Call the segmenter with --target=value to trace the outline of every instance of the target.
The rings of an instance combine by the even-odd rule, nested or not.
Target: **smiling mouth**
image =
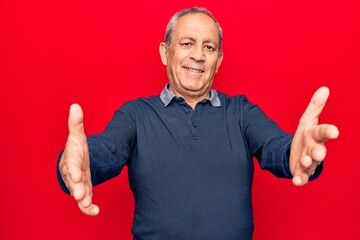
[[[205,71],[203,70],[190,68],[188,67],[184,67],[185,69],[191,72],[196,73],[202,73]]]

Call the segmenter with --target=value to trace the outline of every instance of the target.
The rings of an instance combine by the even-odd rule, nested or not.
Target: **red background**
[[[360,166],[358,150],[359,120],[360,39],[359,10],[354,1],[305,0],[299,1],[269,0],[237,1],[140,1],[100,0],[56,1],[35,0],[1,1],[0,2],[0,165],[0,239],[131,239],[133,200],[127,181],[126,168],[120,176],[94,189],[94,201],[102,208],[99,217],[87,217],[78,210],[76,202],[62,192],[58,186],[55,171],[57,155],[64,146],[67,135],[67,117],[70,104],[74,102],[80,103],[84,109],[86,134],[101,132],[116,110],[124,102],[141,96],[158,95],[167,80],[164,67],[159,60],[158,46],[163,39],[166,24],[174,12],[190,6],[207,6],[220,22],[224,31],[224,60],[215,81],[214,88],[232,95],[245,93],[251,101],[256,103],[286,131],[293,132],[301,115],[314,91],[324,84],[331,89],[330,98],[320,120],[336,124],[340,131],[340,139],[327,143],[328,155],[324,172],[319,179],[301,188],[294,187],[289,180],[278,179],[256,166],[253,194],[255,221],[254,239],[360,239],[359,223],[360,206],[358,170]]]

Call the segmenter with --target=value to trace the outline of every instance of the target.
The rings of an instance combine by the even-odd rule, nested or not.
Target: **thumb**
[[[315,121],[316,122],[324,107],[329,96],[329,89],[326,87],[320,87],[314,94],[312,98],[300,120],[301,122],[306,123],[304,124],[310,123]]]
[[[80,136],[85,135],[83,123],[83,112],[79,104],[72,104],[70,107],[69,117],[68,120],[68,124],[69,134],[71,135]]]

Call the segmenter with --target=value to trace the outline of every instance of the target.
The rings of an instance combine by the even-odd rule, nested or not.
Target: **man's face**
[[[171,34],[171,42],[170,46],[166,46],[164,42],[160,44],[160,52],[163,64],[167,66],[167,73],[170,85],[170,90],[177,95],[182,96],[186,99],[193,98],[206,98],[211,88],[214,76],[220,66],[223,56],[219,51],[219,33],[216,25],[213,19],[207,15],[202,13],[191,13],[181,17],[176,23]]]

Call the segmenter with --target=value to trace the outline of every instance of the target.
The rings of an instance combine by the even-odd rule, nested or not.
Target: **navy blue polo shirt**
[[[290,147],[293,136],[284,132],[255,105],[251,103],[243,96],[232,97],[212,90],[209,98],[198,103],[194,110],[181,98],[175,96],[165,87],[160,96],[139,99],[128,102],[118,109],[103,133],[88,137],[92,181],[94,186],[118,175],[125,164],[128,166],[129,182],[135,201],[135,212],[132,230],[135,240],[169,240],[176,239],[193,240],[252,239],[253,227],[253,217],[251,192],[253,176],[253,157],[257,158],[262,168],[270,171],[278,177],[291,178],[288,161]],[[60,186],[68,192],[60,177]]]

